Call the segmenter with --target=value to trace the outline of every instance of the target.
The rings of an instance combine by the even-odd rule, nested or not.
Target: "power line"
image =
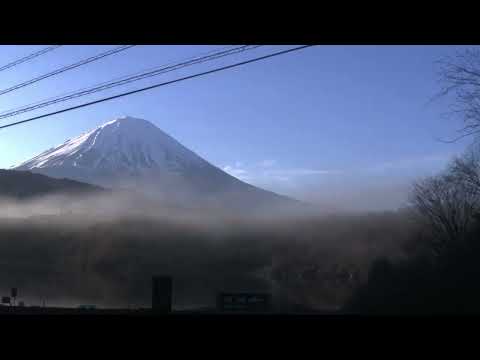
[[[8,69],[15,66],[33,59],[37,57],[47,53],[61,47],[61,45],[55,45],[53,46],[47,47],[26,56],[17,60],[0,67],[0,72]]]
[[[179,62],[171,62],[164,65],[146,69],[136,72],[132,74],[126,75],[109,80],[82,88],[67,92],[51,97],[25,105],[5,110],[0,112],[0,118],[8,117],[19,114],[16,112],[18,112],[36,107],[46,103],[52,101],[76,94],[81,92],[86,91],[102,86],[107,85],[113,82],[121,81],[131,77],[139,75],[178,63]],[[219,52],[225,50],[229,48],[233,48],[233,46],[226,46],[219,49],[217,49],[195,56],[182,60],[187,61],[200,57],[198,56],[206,56],[210,54]]]
[[[190,79],[207,75],[240,66],[266,59],[303,49],[315,45],[304,45],[298,47],[273,53],[252,59],[232,64],[211,70],[195,74],[150,86],[127,92],[101,99],[71,107],[20,121],[0,126],[0,130],[6,128],[11,127],[43,118],[74,110],[85,107],[104,102],[130,95],[168,85]]]
[[[0,91],[0,95],[2,95],[38,82],[45,79],[62,73],[87,64],[101,59],[108,56],[109,56],[126,50],[136,45],[125,45],[118,47],[85,59],[80,61],[58,69],[51,72],[11,87]]]
[[[232,46],[225,47],[221,49],[208,52],[203,55],[199,55],[188,58],[179,63],[171,63],[158,67],[153,68],[118,78],[92,86],[80,89],[27,105],[4,111],[0,113],[0,119],[11,117],[22,113],[31,111],[82,96],[90,95],[90,94],[130,83],[131,82],[140,80],[172,71],[188,66],[219,58],[259,47],[260,45],[250,47],[246,45],[224,51],[222,50]]]
[[[179,63],[173,63],[152,69],[141,73],[137,73],[133,75],[123,77],[119,80],[101,83],[97,86],[82,89],[76,92],[71,92],[63,96],[58,96],[47,100],[43,102],[39,102],[8,111],[6,111],[0,114],[0,119],[3,119],[15,116],[23,113],[32,111],[72,99],[89,95],[98,92],[124,85],[137,81],[160,75],[186,67],[210,61],[260,47],[261,45],[245,45],[222,51],[218,51],[212,54],[212,52],[207,53],[208,55],[191,57]]]

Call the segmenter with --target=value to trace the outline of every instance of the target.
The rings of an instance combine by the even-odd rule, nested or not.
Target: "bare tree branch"
[[[432,100],[451,95],[454,97],[451,114],[462,119],[465,125],[459,132],[464,135],[448,141],[442,141],[448,143],[453,143],[465,137],[477,135],[480,130],[480,49],[478,48],[466,49],[463,53],[458,53],[453,59],[449,58],[436,62],[440,65],[439,78],[441,85],[441,90],[436,94]]]
[[[480,212],[480,154],[477,150],[466,153],[463,157],[457,158],[452,162],[445,173],[434,177],[429,177],[415,183],[411,195],[411,203],[420,215],[432,228],[434,235],[431,245],[435,254],[439,254],[451,245],[462,243],[468,231],[474,216]]]

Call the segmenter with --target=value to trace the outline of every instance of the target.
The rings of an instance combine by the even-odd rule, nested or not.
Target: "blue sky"
[[[456,46],[317,46],[242,67],[59,115],[0,131],[0,168],[7,168],[118,116],[127,115],[147,119],[215,165],[248,182],[284,194],[325,203],[363,204],[367,202],[383,203],[379,207],[395,207],[402,201],[411,179],[439,171],[453,155],[462,152],[469,140],[451,144],[440,143],[437,138],[452,138],[461,124],[441,117],[447,108],[447,101],[428,102],[438,90],[436,61],[463,48]],[[221,47],[217,46],[138,46],[124,52],[46,80],[29,87],[0,96],[0,112],[9,109],[145,69],[179,60]],[[115,46],[65,46],[34,60],[0,73],[0,90],[106,50]],[[162,81],[288,47],[284,46],[266,46],[250,52],[168,74],[35,112],[0,121],[20,120],[37,114]],[[42,48],[42,46],[0,46],[0,66]]]

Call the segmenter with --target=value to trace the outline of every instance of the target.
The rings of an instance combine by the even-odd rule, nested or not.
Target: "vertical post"
[[[14,306],[16,301],[17,293],[17,288],[11,288],[11,296],[13,300],[12,302],[12,306]]]
[[[168,276],[155,276],[152,280],[152,311],[159,313],[170,313],[172,306],[172,278]]]

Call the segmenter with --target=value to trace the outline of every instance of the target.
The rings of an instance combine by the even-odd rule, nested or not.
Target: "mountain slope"
[[[25,199],[38,196],[58,194],[67,194],[71,195],[84,194],[88,194],[98,192],[103,192],[102,188],[72,180],[66,179],[56,179],[26,171],[0,170],[0,197],[6,197],[20,199]]]
[[[209,163],[146,120],[124,117],[106,123],[93,130],[46,151],[14,168],[18,170],[27,170],[57,178],[68,178],[110,188],[122,188],[139,190],[154,197],[186,204],[203,204],[208,206],[247,209],[258,209],[297,206],[297,201],[254,187],[235,178]]]

